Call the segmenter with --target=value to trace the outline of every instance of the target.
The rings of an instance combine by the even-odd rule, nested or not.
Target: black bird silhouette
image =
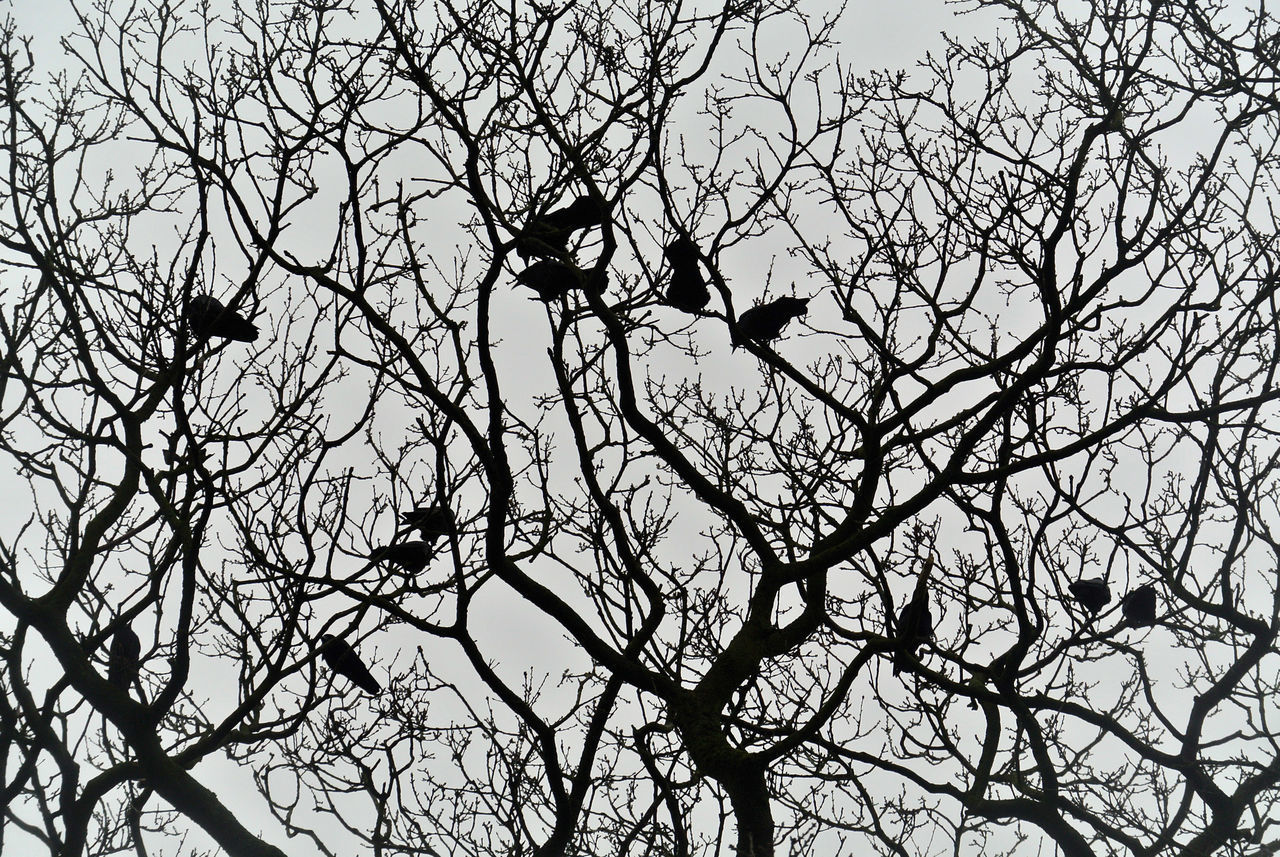
[[[531,256],[560,258],[566,254],[568,242],[575,231],[586,229],[605,223],[608,216],[607,209],[596,203],[590,196],[581,196],[566,206],[528,220],[517,241],[516,249],[521,258],[527,259]]]
[[[896,639],[893,660],[893,675],[898,675],[902,669],[911,665],[915,658],[915,653],[922,644],[933,637],[933,619],[929,605],[928,583],[935,559],[931,555],[926,562],[917,580],[912,598],[899,613],[896,624]]]
[[[113,685],[127,693],[137,677],[140,669],[141,640],[126,624],[115,631],[109,651],[107,680]]]
[[[749,340],[764,344],[777,339],[790,321],[807,313],[809,298],[784,297],[747,309],[738,318],[736,327],[739,340]]]
[[[332,635],[326,634],[321,637],[319,650],[322,657],[334,672],[345,677],[371,695],[377,695],[382,690],[380,685],[351,646],[343,640]]]
[[[246,342],[253,342],[258,338],[259,332],[257,327],[234,310],[225,308],[218,300],[207,294],[199,294],[192,297],[185,310],[185,316],[191,331],[197,338],[204,339],[215,337]]]
[[[1157,605],[1157,595],[1154,587],[1145,583],[1127,594],[1122,601],[1122,612],[1127,626],[1134,628],[1154,625]]]
[[[371,552],[370,559],[375,562],[386,561],[403,568],[408,572],[415,575],[421,572],[430,562],[435,554],[433,547],[426,541],[406,541],[392,544],[378,548]]]
[[[405,526],[417,528],[426,542],[432,545],[440,538],[455,535],[457,530],[456,519],[452,510],[447,505],[433,504],[429,506],[420,506],[401,514],[401,521]]]
[[[1101,577],[1091,579],[1084,579],[1071,583],[1068,588],[1077,601],[1090,615],[1095,615],[1111,602],[1112,598],[1109,586]]]
[[[710,300],[710,294],[698,265],[698,252],[693,242],[686,238],[678,238],[664,248],[664,255],[672,265],[672,274],[666,295],[666,303],[687,312],[696,312],[706,307]]]
[[[603,287],[592,288],[589,275],[573,265],[553,260],[539,260],[517,274],[516,278],[519,283],[537,292],[539,299],[548,302],[564,296],[572,289],[601,292]]]

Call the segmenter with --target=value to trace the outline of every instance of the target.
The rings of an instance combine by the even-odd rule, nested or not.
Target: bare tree
[[[57,74],[12,21],[2,29],[4,360],[0,432],[12,509],[0,538],[2,837],[60,855],[224,851],[229,854],[690,855],[1019,853],[1036,840],[1067,854],[1273,854],[1280,774],[1276,668],[1280,597],[1276,178],[1280,111],[1280,24],[1262,8],[1181,0],[965,3],[940,49],[905,70],[860,71],[842,39],[850,18],[784,0],[724,5],[333,0],[281,3],[148,1],[81,5]]]

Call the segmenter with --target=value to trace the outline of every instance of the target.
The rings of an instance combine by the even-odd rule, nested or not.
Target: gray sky
[[[847,47],[843,55],[862,69],[910,67],[927,49],[935,49],[942,43],[936,32],[943,26],[974,31],[983,23],[977,15],[956,22],[940,2],[917,0],[902,2],[857,0],[851,4],[840,34]],[[540,658],[499,663],[499,669],[513,675],[531,664],[555,675],[577,652],[564,644],[560,630],[543,621],[535,635],[527,606],[512,603],[494,606],[492,613],[503,618],[490,622],[480,640],[490,652],[528,652],[539,649]],[[39,60],[48,65],[58,65],[57,37],[71,26],[73,18],[68,0],[0,0],[0,9],[12,13],[21,31],[33,35]],[[727,384],[752,371],[754,357],[728,351],[726,330],[706,321],[703,333],[716,352],[696,367],[673,362],[672,372],[704,372],[709,378]],[[771,262],[778,263],[779,277],[771,293],[788,293],[792,281],[798,294],[807,294],[807,284],[788,275],[786,258],[766,258],[760,257],[727,260],[725,272],[741,287],[740,312],[758,292],[751,276]],[[521,337],[540,316],[542,308],[530,301],[511,313],[502,332],[507,343],[502,350],[514,364],[522,360],[532,341],[542,347],[545,331],[538,327],[527,340]],[[234,805],[234,790],[246,788],[245,774],[221,762],[202,766],[201,777]],[[377,638],[368,657],[385,669],[396,647],[392,634]],[[834,313],[830,297],[822,296],[815,303],[823,315],[809,320],[821,324],[822,317]],[[548,383],[543,359],[529,374],[543,384]],[[287,842],[290,855],[311,853],[299,840]],[[806,346],[797,337],[780,347],[799,354]],[[276,831],[267,838],[281,846],[287,843]],[[23,853],[20,840],[10,840],[15,854]],[[485,594],[500,601],[508,595],[493,590]],[[410,649],[421,638],[406,634]],[[324,246],[323,230],[317,230],[318,246]],[[561,447],[567,451],[567,436],[561,435]],[[274,828],[265,817],[261,823],[268,829]],[[364,699],[354,709],[365,709]]]

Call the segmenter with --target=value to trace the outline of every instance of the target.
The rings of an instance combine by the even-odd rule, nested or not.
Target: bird
[[[1155,617],[1157,605],[1157,595],[1154,587],[1148,584],[1144,584],[1129,592],[1122,601],[1122,610],[1126,626],[1134,628],[1150,626],[1155,624]]]
[[[607,220],[607,209],[588,196],[580,196],[569,205],[542,215],[531,217],[526,223],[517,241],[517,252],[523,260],[532,256],[562,258],[567,252],[567,246],[573,232],[601,225]]]
[[[534,263],[516,275],[516,279],[520,284],[532,289],[537,293],[540,300],[548,302],[567,295],[570,290],[575,288],[599,293],[603,288],[592,289],[589,284],[589,276],[574,265],[563,262],[545,259]]]
[[[1109,585],[1101,577],[1091,579],[1083,579],[1069,584],[1069,590],[1075,598],[1090,614],[1095,615],[1112,600]]]
[[[254,342],[259,336],[258,328],[233,309],[226,308],[220,301],[208,294],[199,294],[192,297],[185,310],[185,316],[190,329],[194,335],[201,339],[215,337],[246,342]]]
[[[710,293],[699,270],[695,267],[687,269],[674,269],[666,294],[666,303],[685,312],[693,313],[705,308],[710,300]]]
[[[748,340],[763,344],[777,339],[790,321],[806,314],[809,298],[783,297],[767,303],[761,304],[745,311],[738,318],[736,327],[739,340]]]
[[[345,677],[371,695],[378,695],[382,688],[352,647],[342,639],[325,633],[321,638],[319,652],[332,671]]]
[[[109,651],[107,680],[117,688],[127,693],[138,675],[140,667],[141,641],[127,624],[117,629],[113,636]]]
[[[426,541],[407,541],[392,544],[377,548],[371,552],[369,557],[373,562],[387,561],[404,569],[409,573],[415,575],[421,572],[430,562],[434,558],[435,552],[431,544]]]
[[[666,303],[686,312],[696,312],[706,307],[710,300],[710,293],[698,266],[698,252],[693,242],[686,238],[678,238],[664,248],[664,255],[672,265],[672,274],[666,294]]]
[[[903,668],[910,666],[920,645],[933,637],[933,619],[929,604],[928,583],[935,559],[930,555],[917,579],[915,589],[911,599],[899,613],[896,624],[896,639],[893,658],[893,675],[898,675]]]
[[[441,537],[455,536],[457,530],[455,514],[447,505],[433,504],[428,506],[420,506],[399,515],[404,525],[413,528],[417,528],[426,542],[432,545]]]
[[[592,197],[585,195],[577,197],[570,205],[549,213],[541,220],[555,228],[573,231],[588,229],[605,223],[608,218],[608,210],[606,206],[597,203]]]

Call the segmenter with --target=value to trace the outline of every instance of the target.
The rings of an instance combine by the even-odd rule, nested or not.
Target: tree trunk
[[[742,773],[731,782],[726,779],[722,783],[730,799],[737,828],[737,857],[774,857],[774,826],[764,768],[753,763],[749,766],[744,765]]]

